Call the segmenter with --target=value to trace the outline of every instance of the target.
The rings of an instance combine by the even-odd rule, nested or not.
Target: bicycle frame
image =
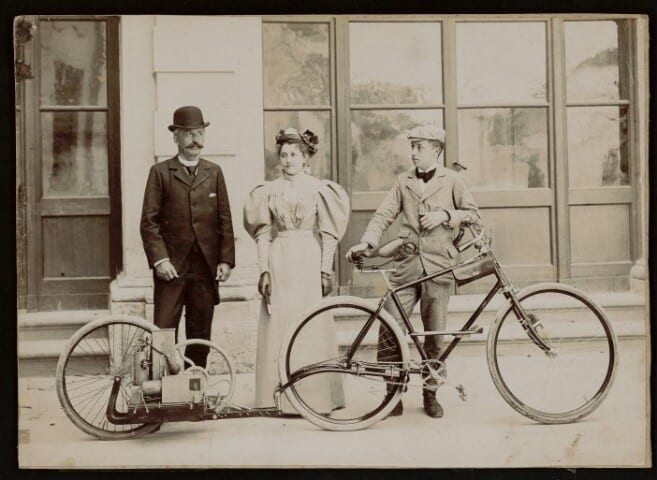
[[[517,298],[515,290],[494,254],[489,248],[465,261],[425,276],[419,279],[395,287],[391,286],[385,272],[380,271],[388,286],[388,290],[381,298],[375,311],[370,317],[361,330],[347,352],[347,363],[352,361],[354,353],[359,347],[376,316],[380,313],[388,299],[392,300],[403,321],[409,335],[418,351],[423,362],[430,360],[419,339],[420,336],[437,335],[454,335],[455,338],[451,341],[438,358],[438,362],[443,363],[465,335],[473,333],[470,329],[495,295],[500,291],[510,303],[520,323],[532,341],[547,354],[551,351],[549,346],[543,342]],[[486,258],[487,257],[492,260],[496,282],[477,308],[458,331],[450,332],[419,332],[415,330],[399,299],[398,292],[451,273],[456,269]],[[413,369],[410,373],[418,373]]]

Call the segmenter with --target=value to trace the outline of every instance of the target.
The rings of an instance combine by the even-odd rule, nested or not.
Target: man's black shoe
[[[442,407],[437,400],[434,392],[425,390],[423,393],[423,403],[424,409],[428,416],[435,418],[440,418],[443,416],[444,412]]]
[[[401,398],[388,415],[389,416],[401,416],[403,413],[403,404],[401,400]]]

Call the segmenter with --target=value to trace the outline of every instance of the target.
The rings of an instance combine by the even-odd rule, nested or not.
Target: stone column
[[[637,163],[636,161],[637,171],[633,177],[636,192],[634,204],[638,214],[635,218],[639,221],[640,240],[637,244],[641,250],[637,254],[638,259],[630,271],[630,284],[631,290],[641,293],[647,292],[646,283],[648,279],[648,267],[647,262],[649,234],[648,224],[649,208],[649,187],[648,148],[648,101],[647,88],[649,80],[648,69],[649,64],[648,49],[647,20],[639,17],[636,21],[636,56],[637,60],[636,95],[636,117]]]

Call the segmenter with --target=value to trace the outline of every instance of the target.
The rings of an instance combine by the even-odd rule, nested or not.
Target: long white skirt
[[[269,266],[272,283],[272,292],[270,300],[271,317],[268,313],[263,298],[258,329],[256,367],[256,407],[274,407],[273,391],[279,382],[278,367],[278,358],[284,336],[300,319],[303,313],[321,302],[321,248],[312,231],[302,230],[292,230],[279,233],[272,243],[270,250]],[[297,387],[304,400],[318,410],[326,413],[344,405],[344,393],[338,375],[324,375],[306,378]],[[306,364],[336,357],[338,350],[335,326],[332,317],[326,316],[321,322],[313,322],[317,331],[304,336],[304,350],[300,351],[296,345],[294,361]],[[281,408],[284,413],[297,413],[283,395],[281,399]]]

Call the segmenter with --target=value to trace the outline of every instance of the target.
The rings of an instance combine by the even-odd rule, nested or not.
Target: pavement
[[[601,406],[587,418],[576,423],[563,425],[540,425],[522,416],[506,404],[494,387],[487,368],[484,344],[461,345],[449,359],[450,381],[465,385],[467,401],[461,401],[455,389],[442,386],[438,396],[446,411],[443,419],[430,419],[422,411],[421,390],[416,382],[404,396],[405,415],[386,419],[368,429],[354,432],[333,432],[321,430],[303,419],[291,418],[247,418],[197,422],[165,423],[159,432],[134,440],[114,441],[97,440],[80,431],[67,418],[58,403],[53,378],[31,377],[19,378],[19,462],[21,467],[48,468],[263,467],[366,467],[383,468],[534,467],[647,466],[650,460],[648,378],[646,338],[637,337],[620,340],[618,370],[612,390]],[[250,407],[253,397],[254,374],[239,374],[233,403]]]

